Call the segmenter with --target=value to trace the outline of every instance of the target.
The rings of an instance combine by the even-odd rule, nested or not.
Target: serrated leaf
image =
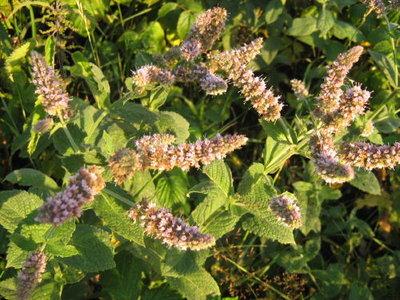
[[[186,10],[181,13],[178,20],[177,27],[177,32],[180,39],[184,40],[187,36],[189,32],[191,27],[194,23],[196,20],[197,15],[192,12],[193,11]]]
[[[189,127],[190,125],[187,120],[178,113],[166,111],[158,112],[158,117],[159,119],[156,124],[160,133],[172,133],[176,138],[176,143],[182,143],[186,141],[190,134],[189,131]]]
[[[224,193],[227,198],[233,190],[233,181],[231,172],[227,164],[222,160],[214,160],[211,164],[204,166],[203,171],[218,188]]]
[[[370,194],[375,195],[379,195],[381,194],[381,190],[379,182],[375,175],[371,172],[361,168],[357,168],[359,169],[355,169],[355,177],[351,182],[350,180],[350,184],[359,189]]]
[[[220,295],[219,287],[213,278],[208,272],[203,269],[201,269],[194,273],[181,277],[177,278],[173,277],[166,277],[168,283],[180,293],[189,300],[203,300]]]
[[[103,289],[113,297],[113,299],[119,299],[123,300],[138,299],[140,295],[141,287],[141,277],[142,269],[140,263],[140,261],[128,252],[124,251],[115,255],[116,268],[102,273],[101,282]]]
[[[307,235],[311,231],[319,232],[321,228],[321,222],[319,217],[321,209],[321,202],[318,197],[317,192],[313,184],[308,182],[298,181],[293,184],[296,190],[296,196],[300,203],[301,212],[303,225],[300,228],[303,234]]]
[[[54,64],[54,59],[56,48],[56,44],[55,40],[53,36],[49,36],[46,40],[45,45],[45,59],[47,63],[49,66],[53,66]]]
[[[235,228],[236,223],[240,220],[240,216],[232,214],[230,211],[221,211],[221,210],[214,214],[209,222],[202,226],[201,231],[204,233],[210,234],[216,238],[217,239],[221,237]]]
[[[226,204],[228,199],[226,195],[222,191],[222,190],[213,183],[209,182],[207,186],[202,186],[207,194],[206,198],[193,210],[191,216],[196,223],[200,226],[205,226],[212,215],[219,209]]]
[[[296,154],[295,147],[294,145],[289,144],[277,141],[270,136],[268,136],[265,143],[264,160],[265,174],[273,173],[283,165],[287,159],[289,159],[292,155]]]
[[[78,224],[71,240],[71,244],[78,250],[79,254],[71,257],[60,258],[60,261],[77,269],[89,272],[100,272],[115,267],[115,263],[113,259],[113,250],[111,242],[111,237],[109,232],[99,227],[83,224]]]
[[[317,22],[316,18],[311,16],[306,16],[308,17],[300,18],[295,18],[291,27],[287,30],[286,34],[288,35],[295,36],[305,36],[309,35],[315,31],[316,31],[317,26]]]
[[[12,74],[15,70],[16,66],[18,66],[20,60],[28,55],[29,49],[30,51],[31,43],[27,42],[15,49],[5,61],[5,67],[12,81],[13,79]]]
[[[176,277],[185,276],[196,271],[200,270],[205,261],[209,255],[209,250],[195,251],[188,250],[186,251],[181,251],[171,247],[168,251],[164,262],[161,267],[162,272],[163,276],[169,276]]]
[[[118,234],[127,239],[141,245],[144,245],[143,236],[143,230],[140,226],[127,216],[127,209],[122,207],[120,203],[113,198],[103,193],[99,197],[93,204],[93,208],[96,214],[99,218],[103,220],[105,226],[109,227]]]
[[[33,169],[25,168],[15,170],[7,175],[4,179],[14,184],[17,184],[25,186],[32,186],[42,188],[46,188],[52,190],[58,190],[58,185],[52,178],[41,172],[37,170]]]
[[[18,226],[21,221],[25,219],[28,215],[42,205],[43,201],[37,195],[29,193],[25,191],[13,190],[9,191],[0,191],[0,223],[8,232],[13,233]]]
[[[255,216],[250,216],[246,217],[242,223],[244,229],[262,237],[278,241],[278,242],[286,244],[293,244],[295,243],[292,229],[282,223],[278,221],[271,211],[266,210],[263,217]]]
[[[97,66],[86,59],[83,54],[78,51],[74,52],[72,56],[75,64],[71,69],[71,74],[79,77],[83,78],[87,84],[97,104],[97,107],[100,109],[108,108],[110,105],[110,86],[101,69]]]
[[[176,168],[171,171],[167,173],[157,181],[156,187],[156,191],[157,201],[160,206],[169,208],[180,207],[184,206],[186,203],[186,196],[188,189],[188,185],[189,185],[186,173],[185,173],[180,169]]]
[[[6,268],[14,267],[15,268],[21,268],[27,257],[30,251],[34,250],[33,249],[25,250],[19,247],[12,241],[8,244],[7,255],[7,261]]]

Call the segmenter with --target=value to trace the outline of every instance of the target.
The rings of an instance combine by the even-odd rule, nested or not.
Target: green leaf
[[[142,39],[141,40],[144,47],[149,53],[160,53],[163,51],[164,47],[164,31],[160,23],[155,21],[149,23],[142,35]]]
[[[265,9],[265,20],[267,24],[270,24],[275,22],[283,12],[284,11],[284,7],[282,4],[281,0],[271,0],[273,1],[269,1]]]
[[[202,226],[201,231],[204,233],[210,234],[216,238],[217,239],[221,237],[235,228],[236,223],[239,221],[240,218],[241,217],[229,211],[225,211],[219,210],[217,214],[212,215],[212,217],[208,223]]]
[[[317,28],[321,31],[321,35],[324,36],[328,33],[328,32],[335,24],[335,19],[333,13],[329,10],[326,9],[324,5],[322,9],[322,10],[317,22]]]
[[[214,160],[211,164],[204,166],[203,171],[217,187],[221,189],[221,190],[226,196],[230,195],[233,191],[233,181],[231,172],[227,164],[222,160]]]
[[[81,270],[91,272],[100,272],[115,267],[115,263],[113,259],[113,252],[110,233],[100,227],[83,224],[78,224],[71,240],[71,244],[78,250],[79,254],[71,257],[61,258],[59,260],[64,263]]]
[[[60,289],[60,285],[57,283],[51,280],[49,274],[45,273],[43,276],[43,280],[35,289],[32,294],[29,298],[31,300],[54,300],[59,299]],[[17,299],[18,282],[17,278],[10,278],[0,282],[0,295],[4,297],[4,299]]]
[[[159,108],[164,104],[167,99],[169,93],[169,89],[166,87],[161,86],[159,87],[158,87],[150,93],[149,101],[148,105],[149,109],[153,111],[158,109]]]
[[[12,73],[18,69],[20,68],[19,63],[19,61],[27,56],[31,46],[32,46],[30,42],[26,42],[14,50],[10,55],[5,61],[5,68],[9,74],[11,80],[13,80],[13,77]]]
[[[41,172],[34,169],[24,168],[22,169],[15,170],[7,175],[5,179],[6,180],[14,184],[17,184],[25,186],[30,186],[48,189],[53,190],[58,190],[58,186],[56,182],[52,178]]]
[[[292,155],[296,154],[295,147],[296,146],[285,143],[277,141],[270,136],[268,136],[265,145],[264,158],[265,174],[276,172],[280,167],[282,167],[286,160],[290,158]]]
[[[186,10],[181,13],[178,20],[177,27],[177,32],[180,39],[184,40],[187,36],[188,35],[192,25],[193,25],[196,20],[197,16],[196,14],[189,10]]]
[[[163,276],[179,277],[183,275],[187,275],[195,272],[201,269],[201,265],[202,266],[209,255],[209,250],[195,251],[188,250],[186,251],[181,251],[174,248],[169,249],[165,258],[165,262],[163,263],[161,268]]]
[[[306,16],[308,17],[300,18],[295,18],[293,21],[292,26],[286,31],[287,35],[296,36],[304,36],[309,35],[315,31],[316,31],[317,27],[317,22],[316,18],[311,16]]]
[[[189,131],[189,127],[190,125],[186,119],[179,114],[174,112],[165,111],[157,113],[159,119],[156,123],[160,133],[172,133],[176,138],[176,143],[182,143],[186,141],[190,134]]]
[[[381,69],[389,81],[390,85],[394,88],[398,88],[398,75],[396,76],[397,72],[396,71],[397,67],[395,62],[392,56],[390,56],[377,52],[373,51],[369,51],[370,54],[373,59],[378,65]]]
[[[379,182],[375,175],[373,173],[362,168],[359,168],[355,169],[355,177],[351,182],[350,180],[350,184],[359,189],[365,192],[375,195],[379,195],[381,194],[381,190]]]
[[[332,29],[332,34],[339,39],[349,39],[350,41],[357,42],[361,42],[366,40],[366,39],[362,32],[358,29],[349,23],[344,22],[339,20],[336,20],[334,25]]]
[[[25,219],[28,215],[42,205],[43,201],[36,195],[29,193],[25,191],[12,190],[10,191],[0,191],[0,223],[8,232],[13,233],[17,228],[21,221]]]
[[[105,271],[101,276],[101,284],[104,290],[113,297],[113,299],[129,300],[134,299],[138,299],[141,293],[141,276],[142,270],[140,261],[127,251],[123,251],[115,256],[116,265],[115,269]]]
[[[349,300],[374,300],[374,298],[372,294],[367,287],[356,281],[354,282],[352,282],[350,290]]]
[[[110,86],[101,69],[97,66],[86,59],[83,54],[78,51],[74,52],[72,56],[75,64],[71,69],[71,74],[79,77],[83,78],[87,84],[97,104],[97,107],[100,109],[108,108],[110,105]]]
[[[211,297],[219,296],[220,294],[218,285],[213,278],[208,272],[203,269],[201,269],[194,273],[181,277],[176,278],[174,277],[166,277],[168,283],[180,293],[189,300],[205,300]]]
[[[186,173],[185,173],[180,169],[176,168],[171,171],[166,173],[157,181],[156,188],[156,195],[158,200],[158,204],[163,207],[173,208],[177,208],[181,207],[186,204],[186,196],[188,189],[189,184]]]
[[[143,229],[131,219],[127,216],[127,212],[126,208],[123,208],[120,203],[113,198],[104,193],[102,193],[96,200],[93,204],[93,208],[96,214],[104,223],[104,225],[110,228],[118,234],[127,239],[141,245],[144,245],[143,236]]]
[[[45,59],[47,63],[49,66],[53,66],[54,64],[54,59],[56,48],[56,44],[55,40],[53,36],[49,36],[46,40],[45,45]]]
[[[298,181],[293,184],[296,190],[296,197],[299,199],[303,224],[300,228],[301,232],[306,235],[311,231],[319,232],[321,228],[321,223],[319,217],[321,209],[321,201],[318,196],[318,192],[315,187],[312,183],[302,181]]]
[[[286,244],[295,244],[293,233],[292,229],[280,222],[276,218],[271,211],[265,209],[263,217],[255,216],[248,216],[243,220],[242,225],[244,229],[262,237],[278,241],[278,242]]]
[[[12,241],[8,244],[7,255],[7,261],[6,268],[11,268],[9,267],[17,268],[21,268],[27,257],[30,251],[35,250],[33,249],[23,249],[17,245]]]

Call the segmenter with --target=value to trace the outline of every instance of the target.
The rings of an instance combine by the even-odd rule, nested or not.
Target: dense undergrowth
[[[0,271],[0,295],[9,299],[399,299],[400,275],[400,167],[399,71],[400,11],[398,1],[319,0],[315,1],[200,1],[114,0],[14,1],[0,0],[0,141]]]

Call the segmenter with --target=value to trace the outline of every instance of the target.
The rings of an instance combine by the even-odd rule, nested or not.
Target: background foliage
[[[368,113],[355,122],[343,138],[357,141],[367,119],[374,122],[376,130],[368,139],[373,143],[384,144],[400,141],[398,51],[400,10],[394,10],[381,20],[363,4],[354,0],[283,1],[215,1],[99,0],[93,1],[65,0],[59,9],[53,1],[1,1],[0,6],[0,99],[1,178],[0,207],[0,295],[11,300],[15,296],[15,277],[28,252],[44,241],[50,225],[34,223],[34,212],[48,196],[59,190],[69,177],[85,164],[105,165],[111,154],[145,134],[159,132],[176,134],[178,143],[226,132],[238,132],[251,138],[249,144],[224,161],[216,161],[201,170],[139,173],[121,188],[111,184],[88,208],[79,222],[68,222],[56,229],[46,248],[52,258],[44,280],[36,290],[32,299],[165,299],[253,299],[397,299],[400,282],[400,246],[398,237],[400,222],[400,168],[368,172],[359,169],[353,182],[328,187],[316,174],[308,158],[307,125],[314,102],[295,99],[288,82],[294,77],[304,80],[311,93],[317,95],[327,64],[356,43],[368,49],[351,73],[351,78],[373,92]],[[256,73],[264,76],[285,102],[283,118],[276,123],[258,122],[258,115],[243,102],[236,89],[230,88],[226,94],[214,97],[206,96],[196,84],[155,89],[139,99],[132,86],[131,71],[152,61],[152,53],[161,53],[182,42],[199,13],[217,4],[229,10],[229,20],[219,45],[221,49],[232,49],[261,36],[265,39],[262,52],[250,66]],[[168,207],[219,239],[215,248],[197,252],[176,250],[144,236],[139,226],[132,223],[124,213],[129,207],[118,199],[136,201],[148,196],[162,206]],[[55,65],[66,80],[76,113],[67,126],[80,149],[73,149],[59,125],[43,136],[31,131],[32,125],[43,116],[43,111],[37,106],[27,56],[34,49],[44,54],[48,63]],[[300,201],[304,225],[294,232],[279,224],[265,209],[272,195],[287,191],[295,194]]]

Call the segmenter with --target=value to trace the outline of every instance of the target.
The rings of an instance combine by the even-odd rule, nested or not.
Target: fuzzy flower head
[[[340,99],[339,108],[335,112],[323,115],[322,120],[324,124],[325,129],[333,133],[337,133],[345,129],[350,126],[353,121],[357,118],[357,116],[365,114],[365,108],[369,100],[371,92],[362,89],[360,85],[355,86],[350,88],[342,95]]]
[[[147,86],[156,85],[160,85],[169,86],[174,83],[175,79],[172,73],[167,70],[162,69],[153,65],[146,65],[133,72],[132,79],[133,79],[133,83],[137,86],[142,90]]]
[[[302,223],[301,213],[300,208],[297,204],[297,199],[293,195],[289,196],[290,195],[282,194],[284,195],[274,196],[269,203],[269,207],[279,221],[285,225],[293,229],[301,227]]]
[[[41,223],[50,223],[56,226],[62,225],[65,222],[75,217],[80,217],[82,213],[82,206],[85,204],[94,200],[94,196],[98,194],[105,186],[105,182],[101,175],[101,169],[95,165],[87,168],[81,168],[74,176],[69,179],[69,184],[63,191],[58,193],[53,197],[47,198],[45,203],[39,208],[39,214],[35,220]]]
[[[246,101],[250,102],[255,110],[267,121],[274,121],[279,118],[282,105],[279,101],[280,96],[275,96],[272,89],[266,87],[265,81],[255,75],[251,70],[247,69],[247,63],[259,53],[263,39],[257,39],[251,43],[235,50],[209,55],[210,63],[212,71],[221,71],[226,75],[227,79],[231,81],[233,85],[239,88]]]
[[[303,81],[297,79],[293,79],[290,81],[291,87],[297,99],[299,99],[310,96],[309,95],[309,93]]]
[[[200,15],[192,27],[190,31],[189,36],[180,49],[188,60],[192,60],[199,55],[208,51],[219,38],[225,26],[225,22],[227,18],[227,13],[226,9],[217,7],[210,9]]]
[[[314,157],[313,161],[316,167],[316,171],[326,183],[342,183],[350,181],[354,178],[354,169],[350,165],[343,163],[339,162],[339,160],[335,158],[329,156],[324,153],[320,153],[318,156]]]
[[[169,145],[175,142],[175,136],[170,134],[154,134],[152,135],[146,135],[141,138],[138,140],[136,140],[135,145],[137,149],[143,149],[149,147],[151,147],[163,145]]]
[[[222,159],[230,152],[243,146],[247,140],[246,136],[236,134],[223,136],[218,135],[210,139],[199,140],[193,143],[183,143],[178,145],[164,144],[156,144],[143,146],[143,142],[139,142],[139,147],[135,150],[127,149],[123,149],[117,152],[111,157],[108,165],[115,178],[116,183],[121,183],[132,177],[135,171],[140,170],[172,170],[175,166],[187,171],[191,167],[199,168],[201,164],[206,165],[217,159]],[[151,137],[146,137],[146,139],[151,139]]]
[[[209,95],[217,95],[225,93],[228,87],[226,82],[221,78],[210,72],[200,79],[200,85],[203,90]]]
[[[310,139],[310,147],[312,160],[316,168],[316,173],[320,175],[327,183],[341,183],[352,180],[354,177],[354,172],[353,168],[349,165],[345,163],[341,163],[338,158],[338,152],[334,144],[333,137],[329,130],[319,130],[312,135]]]
[[[18,281],[17,300],[24,300],[29,299],[37,284],[41,282],[42,278],[42,274],[45,272],[46,266],[46,256],[44,252],[37,251],[30,252],[27,259],[23,265],[22,271],[18,274]]]
[[[318,107],[314,113],[316,116],[320,117],[327,113],[331,113],[335,111],[339,108],[340,104],[340,99],[343,93],[342,88],[345,79],[348,74],[354,63],[358,61],[363,51],[363,47],[359,46],[355,46],[346,52],[339,55],[335,61],[327,69],[327,75],[324,80],[323,84],[321,86],[321,90],[319,95],[317,98],[319,101]]]
[[[65,120],[72,116],[72,111],[70,110],[69,103],[71,99],[65,90],[63,81],[55,72],[54,67],[48,66],[43,56],[36,52],[31,53],[32,77],[32,81],[36,87],[35,93],[41,96],[41,101],[44,107],[44,110],[51,116],[57,116],[60,114]]]
[[[196,251],[212,247],[215,243],[215,238],[211,235],[201,233],[198,227],[194,226],[190,226],[181,219],[174,217],[166,208],[157,208],[155,204],[149,204],[143,201],[129,211],[129,215],[134,221],[139,223],[144,229],[145,232],[150,236],[160,240],[165,244],[171,247],[175,247],[181,250],[190,249]]]
[[[369,170],[377,168],[392,168],[400,164],[400,143],[397,142],[392,145],[376,145],[368,143],[343,143],[341,148],[340,155],[341,160],[354,166],[361,167],[365,168]]]

